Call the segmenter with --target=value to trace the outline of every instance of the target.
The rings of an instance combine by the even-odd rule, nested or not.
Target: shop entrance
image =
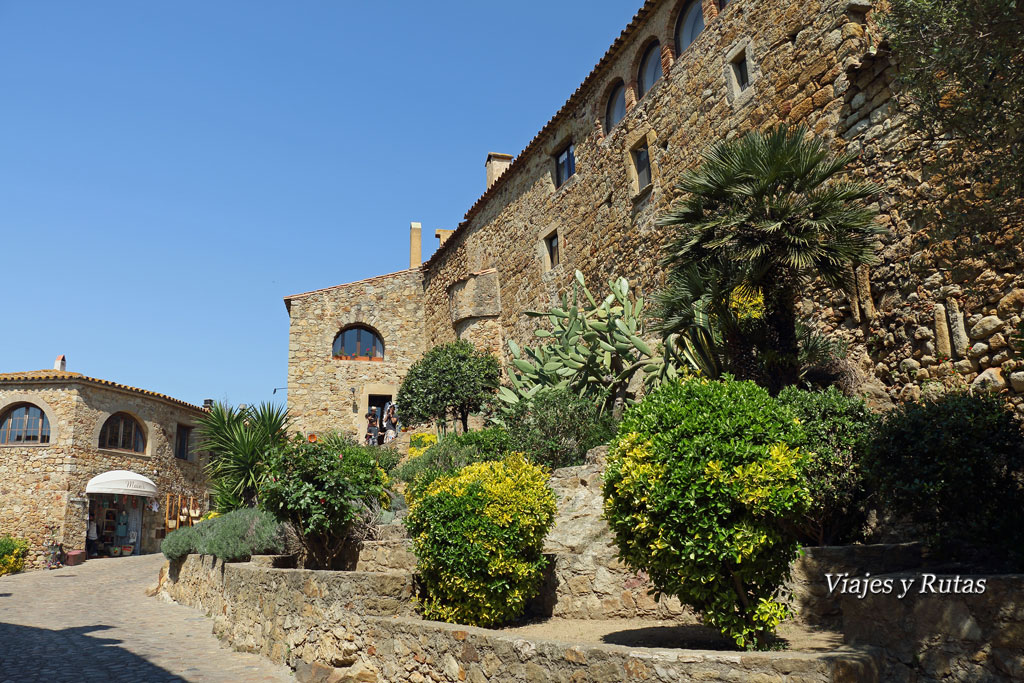
[[[96,549],[100,556],[111,556],[138,555],[141,551],[142,527],[142,512],[147,500],[139,496],[126,495],[90,494],[90,514],[97,525],[98,541]]]

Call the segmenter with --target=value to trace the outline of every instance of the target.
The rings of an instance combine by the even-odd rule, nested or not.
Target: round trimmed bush
[[[808,391],[794,387],[787,387],[778,394],[778,401],[789,408],[800,421],[805,436],[801,449],[808,455],[804,470],[811,498],[810,504],[796,526],[802,542],[809,545],[828,545],[854,540],[865,518],[862,507],[864,488],[863,460],[878,419],[868,408],[863,400],[846,396],[833,386],[823,391]]]
[[[892,514],[909,519],[923,532],[927,543],[950,558],[992,565],[995,569],[1007,561],[1024,566],[1024,440],[1019,423],[999,396],[954,393],[918,403],[904,403],[884,415],[870,447],[868,465],[871,481],[878,494],[881,506]]]
[[[485,627],[508,623],[522,614],[527,601],[538,593],[546,561],[542,554],[543,541],[553,522],[556,507],[554,494],[547,482],[548,472],[519,454],[511,454],[501,461],[472,464],[453,474],[438,477],[418,496],[411,500],[406,525],[412,538],[424,594],[420,600],[424,618]]]
[[[795,536],[785,530],[807,507],[809,496],[802,472],[803,457],[795,447],[803,437],[793,414],[753,382],[694,380],[664,384],[627,411],[609,454],[604,484],[605,514],[622,558],[633,568],[646,571],[658,594],[673,595],[700,612],[704,621],[744,648],[761,649],[772,646],[775,627],[789,612],[775,597],[800,549]]]

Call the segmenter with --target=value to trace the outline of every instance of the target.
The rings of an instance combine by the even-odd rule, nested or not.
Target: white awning
[[[92,478],[87,484],[85,493],[100,493],[122,495],[130,495],[152,497],[157,497],[157,487],[151,480],[146,477],[130,471],[122,470],[116,470],[104,473]]]

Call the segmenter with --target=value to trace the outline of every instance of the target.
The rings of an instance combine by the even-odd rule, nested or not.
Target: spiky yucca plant
[[[263,460],[267,452],[287,441],[287,429],[290,422],[287,412],[283,407],[267,403],[240,409],[216,402],[209,412],[198,421],[202,448],[210,452],[210,460],[206,468],[218,511],[225,512],[244,507],[251,507],[256,504],[259,488],[264,476]]]
[[[799,367],[796,304],[799,291],[817,278],[831,288],[846,289],[854,267],[874,262],[879,235],[885,233],[865,201],[880,192],[876,185],[839,178],[854,156],[850,154],[833,155],[824,141],[809,136],[806,128],[780,126],[766,133],[754,132],[736,140],[719,143],[706,152],[701,166],[684,174],[678,188],[685,195],[675,207],[657,220],[660,225],[676,229],[663,254],[663,262],[673,276],[695,266],[709,275],[735,273],[722,289],[730,292],[740,285],[763,293],[765,345],[772,353],[776,365],[765,381],[772,392],[798,381]]]

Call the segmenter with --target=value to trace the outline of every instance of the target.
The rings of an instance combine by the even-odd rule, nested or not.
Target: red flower
[[[325,504],[325,499],[321,498],[320,500],[321,504]]]

